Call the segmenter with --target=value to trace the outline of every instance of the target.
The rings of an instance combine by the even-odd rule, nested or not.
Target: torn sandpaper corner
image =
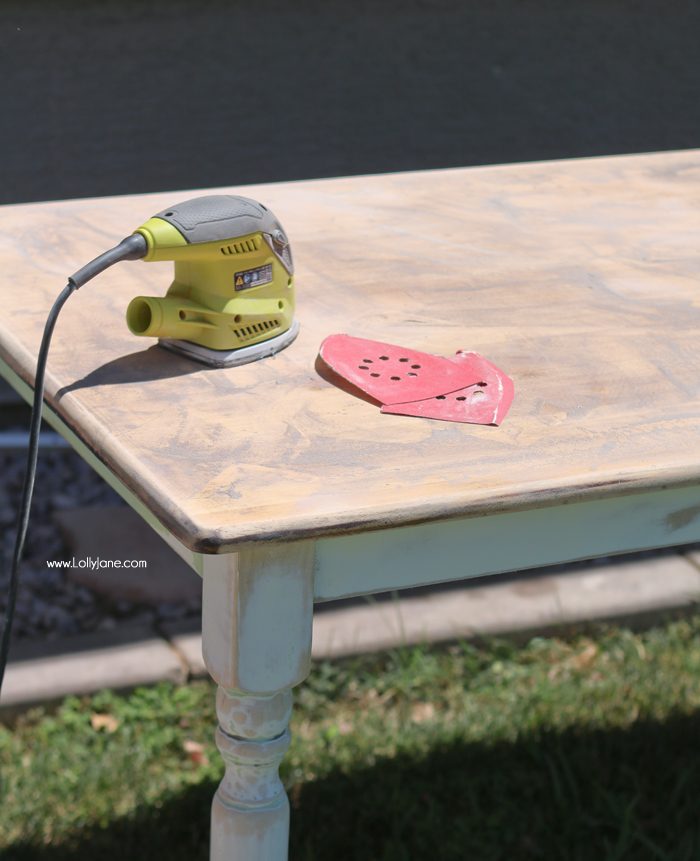
[[[327,380],[353,394],[365,393],[365,399],[382,406],[380,412],[457,422],[494,425],[499,425],[505,417],[513,400],[514,384],[510,377],[486,359],[474,352],[460,350],[451,358],[441,357],[404,347],[337,333],[325,338],[318,353]]]

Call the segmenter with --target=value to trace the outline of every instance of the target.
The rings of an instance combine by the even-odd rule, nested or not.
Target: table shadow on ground
[[[670,859],[676,860],[700,858],[700,822],[695,801],[700,793],[700,713],[674,716],[661,723],[642,719],[628,728],[598,730],[579,726],[562,732],[547,731],[509,743],[468,743],[457,738],[450,743],[432,747],[424,756],[377,757],[375,765],[345,772],[337,767],[315,781],[290,786],[292,809],[291,858],[309,861],[400,861],[448,861],[514,859],[518,861],[594,861]],[[192,861],[208,859],[209,809],[216,782],[210,780],[102,828],[89,828],[73,835],[64,846],[16,844],[3,852],[5,861],[55,861],[88,859],[148,861],[156,857]]]

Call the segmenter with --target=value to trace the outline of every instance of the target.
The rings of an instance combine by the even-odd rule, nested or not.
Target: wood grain
[[[206,369],[130,335],[123,320],[127,303],[134,294],[162,295],[170,282],[171,264],[123,263],[74,295],[59,319],[49,360],[47,399],[59,415],[185,545],[204,552],[227,552],[249,542],[313,537],[698,483],[700,472],[700,151],[350,178],[225,189],[258,198],[275,211],[290,237],[296,260],[300,337],[275,358],[236,369]],[[0,207],[0,261],[2,268],[0,357],[30,383],[44,319],[67,274],[127,234],[154,212],[195,193],[175,193]],[[500,428],[450,424],[391,415],[328,384],[313,368],[322,338],[336,331],[448,355],[459,349],[475,350],[502,367],[515,381],[516,395],[509,417]]]

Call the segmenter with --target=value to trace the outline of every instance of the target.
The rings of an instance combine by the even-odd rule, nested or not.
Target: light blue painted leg
[[[286,861],[288,856],[289,804],[277,771],[290,740],[288,725],[292,706],[292,687],[302,681],[309,672],[313,610],[313,545],[307,542],[264,547],[225,556],[204,557],[203,653],[209,671],[219,686],[217,697],[218,727],[215,740],[227,767],[212,805],[211,861]]]

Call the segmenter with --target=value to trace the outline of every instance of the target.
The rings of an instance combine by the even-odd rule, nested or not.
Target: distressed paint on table
[[[305,182],[245,188],[271,206],[287,227],[296,257],[301,334],[295,343],[274,359],[228,370],[205,369],[134,339],[122,318],[129,298],[140,293],[162,294],[169,283],[171,266],[125,262],[74,295],[59,320],[49,361],[47,397],[57,414],[181,543],[196,551],[226,552],[250,542],[309,538],[605,496],[700,480],[700,258],[700,152],[689,152]],[[445,354],[464,347],[485,354],[516,380],[517,396],[506,423],[498,429],[389,416],[325,383],[314,371],[314,356],[324,336],[337,330]],[[189,193],[173,193],[0,208],[4,316],[0,326],[0,357],[28,383],[45,315],[68,272],[130,231],[149,214]]]

